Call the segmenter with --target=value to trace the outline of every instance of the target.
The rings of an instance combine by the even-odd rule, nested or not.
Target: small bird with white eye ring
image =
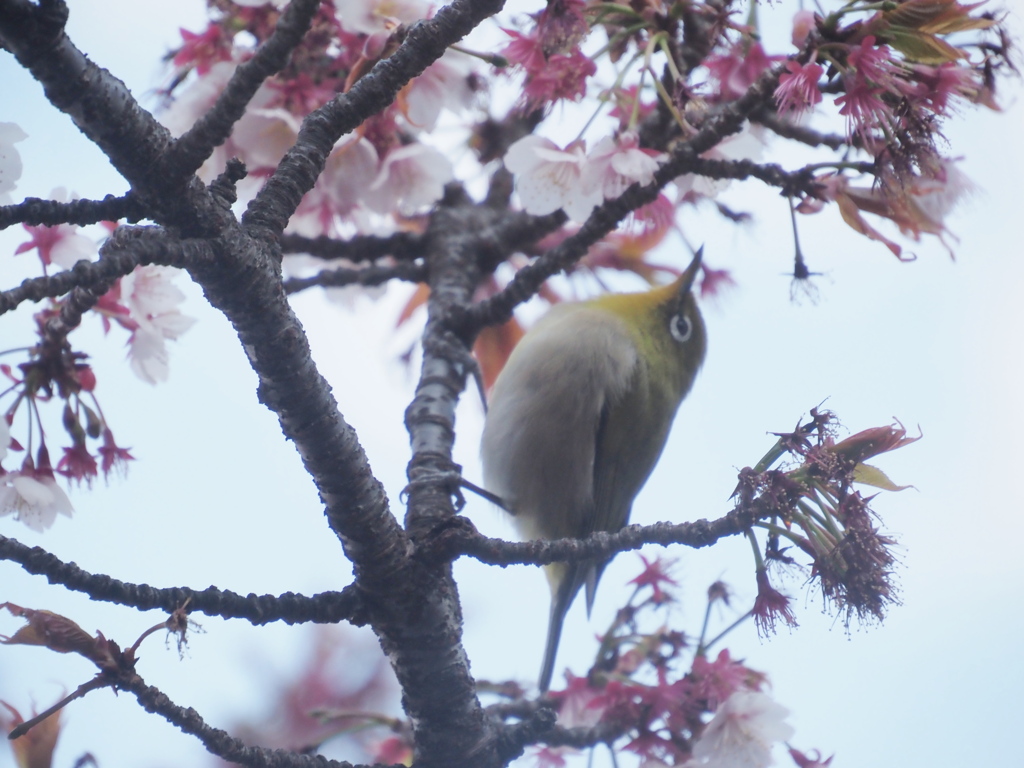
[[[558,304],[527,333],[512,352],[492,391],[481,444],[484,487],[501,499],[523,538],[531,539],[581,538],[598,531],[616,532],[628,523],[632,504],[660,457],[677,409],[691,387],[705,355],[707,333],[691,289],[702,263],[700,250],[676,282],[641,293],[611,294],[587,301]],[[548,637],[538,687],[544,693],[550,686],[563,620],[577,593],[585,585],[588,616],[605,562],[553,563],[545,567],[552,592]]]

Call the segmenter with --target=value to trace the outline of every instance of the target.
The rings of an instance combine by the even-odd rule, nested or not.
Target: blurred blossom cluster
[[[0,377],[4,382],[0,395],[0,516],[12,514],[32,530],[41,531],[52,526],[58,514],[71,516],[72,506],[65,492],[55,483],[58,475],[73,483],[90,485],[101,472],[105,478],[118,471],[124,472],[133,458],[129,449],[119,446],[96,395],[97,377],[86,353],[74,350],[68,334],[78,325],[69,318],[78,312],[74,293],[49,301],[34,315],[35,344],[0,351],[0,355],[26,358],[22,363],[0,362]],[[155,385],[169,376],[169,352],[166,341],[178,339],[195,322],[178,308],[186,297],[172,282],[179,270],[158,266],[139,266],[131,273],[112,282],[108,290],[90,302],[87,314],[98,317],[106,334],[116,325],[128,332],[127,357],[132,371],[142,380]],[[55,226],[24,226],[31,238],[16,249],[15,255],[36,252],[44,276],[55,268],[70,269],[81,260],[90,261],[97,255],[97,243],[80,232],[77,225],[63,224]],[[61,425],[68,441],[55,465],[51,459],[48,437],[53,436],[43,417],[44,403],[61,403]],[[60,188],[51,193],[54,200],[64,202],[73,197]],[[21,464],[14,470],[4,466],[19,458]]]
[[[596,660],[586,676],[580,677],[567,673],[565,687],[548,695],[558,710],[557,724],[566,734],[563,740],[571,745],[576,735],[582,743],[603,741],[637,756],[644,767],[673,766],[728,768],[763,768],[773,763],[773,746],[793,738],[794,730],[786,721],[788,711],[770,697],[766,675],[731,657],[729,650],[710,651],[729,630],[712,639],[705,636],[707,620],[699,636],[672,629],[666,623],[675,600],[669,560],[643,558],[644,570],[632,583],[635,591],[602,638]],[[546,746],[533,752],[534,763],[542,768],[566,765],[566,759],[580,751],[575,746]],[[729,590],[718,582],[709,591],[708,616],[713,605],[729,602]],[[658,621],[655,631],[645,628]]]

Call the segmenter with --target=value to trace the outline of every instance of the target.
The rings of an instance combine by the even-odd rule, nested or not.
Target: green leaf
[[[871,465],[861,463],[855,466],[853,480],[857,483],[870,486],[889,491],[900,491],[914,486],[909,485],[898,486],[892,481],[888,477],[883,471]]]

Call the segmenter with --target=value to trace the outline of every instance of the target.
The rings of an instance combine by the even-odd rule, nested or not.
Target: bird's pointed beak
[[[683,295],[690,291],[698,274],[700,273],[703,253],[703,246],[701,246],[695,254],[691,262],[678,280],[679,286],[679,294]]]

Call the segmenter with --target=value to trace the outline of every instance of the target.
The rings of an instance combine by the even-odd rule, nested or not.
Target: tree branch
[[[661,522],[646,526],[637,524],[627,526],[614,533],[596,532],[580,539],[537,540],[522,542],[513,542],[486,537],[478,533],[467,519],[460,518],[442,530],[438,530],[434,539],[424,546],[422,555],[431,559],[449,560],[461,556],[470,556],[486,564],[504,566],[518,564],[546,565],[556,561],[604,560],[619,552],[638,549],[647,544],[682,544],[696,549],[709,546],[726,537],[739,534],[747,530],[760,518],[753,510],[738,508],[715,520],[702,519],[684,523]]]
[[[320,755],[308,755],[282,750],[247,746],[224,731],[208,725],[194,709],[179,707],[157,688],[147,685],[141,677],[134,675],[119,682],[117,687],[132,693],[146,711],[159,715],[185,733],[197,737],[209,752],[225,760],[253,768],[356,768],[349,763],[331,760]]]
[[[801,125],[796,124],[782,118],[774,111],[762,110],[751,116],[751,120],[768,128],[773,132],[781,137],[797,141],[812,147],[826,146],[834,150],[838,150],[844,147],[854,147],[853,143],[844,136],[822,133]]]
[[[370,266],[359,269],[346,269],[326,270],[307,278],[292,278],[284,281],[285,292],[290,295],[312,287],[341,287],[353,285],[378,286],[395,279],[417,283],[426,281],[427,269],[423,264],[405,262],[390,266]]]
[[[17,287],[0,293],[0,315],[12,310],[25,301],[38,301],[63,295],[77,288],[92,292],[108,289],[110,284],[119,277],[129,274],[136,266],[154,264],[190,268],[213,259],[213,252],[207,242],[202,240],[190,240],[176,241],[163,230],[152,228],[121,228],[100,248],[100,260],[93,262],[79,261],[72,268],[50,276],[26,279]]]
[[[365,614],[359,592],[351,585],[340,592],[325,592],[309,597],[289,592],[281,595],[244,596],[213,587],[198,591],[187,587],[160,588],[120,581],[104,574],[89,573],[73,563],[66,563],[39,547],[29,547],[13,539],[0,536],[0,559],[18,563],[27,573],[45,576],[49,582],[88,595],[90,599],[132,607],[142,611],[159,609],[169,613],[184,606],[189,613],[197,612],[227,619],[245,619],[255,626],[283,620],[286,624],[349,622],[357,626],[365,625]]]
[[[397,232],[387,237],[358,235],[348,240],[338,240],[324,236],[310,238],[292,234],[283,234],[280,239],[282,251],[287,254],[292,253],[305,253],[324,259],[345,259],[354,263],[374,260],[388,255],[399,260],[413,260],[421,255],[422,245],[422,235],[410,232]]]
[[[143,209],[138,200],[130,192],[118,198],[109,194],[101,201],[82,199],[65,202],[29,197],[19,204],[0,206],[0,229],[4,229],[16,223],[22,223],[36,226],[40,225],[53,226],[65,223],[83,226],[103,221],[117,221],[124,218],[134,223],[145,216]]]

